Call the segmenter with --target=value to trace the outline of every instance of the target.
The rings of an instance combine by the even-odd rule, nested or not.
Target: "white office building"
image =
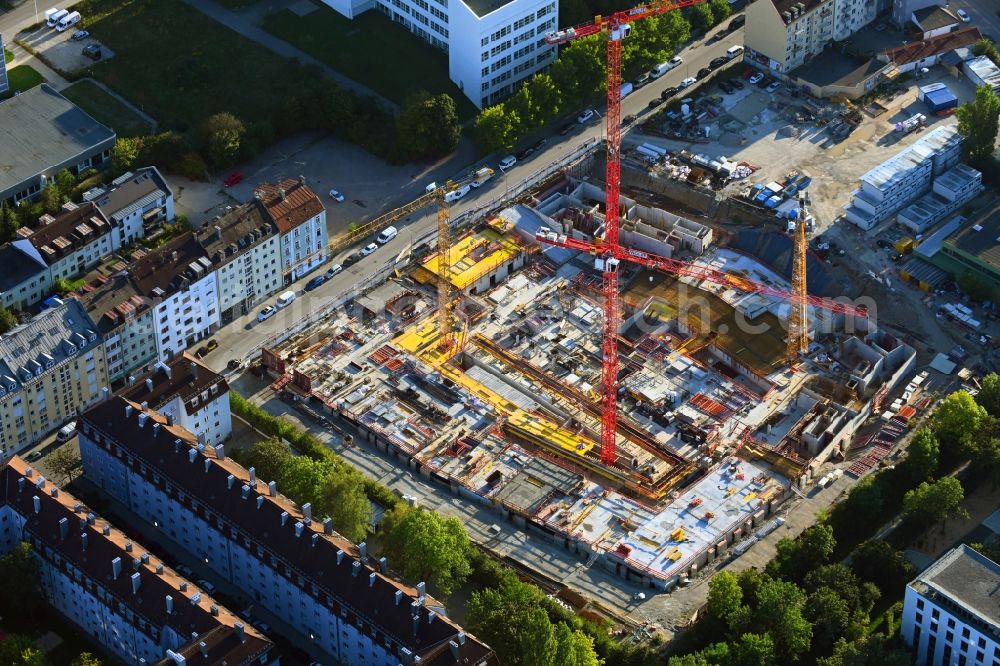
[[[930,190],[933,179],[956,165],[961,157],[961,136],[957,130],[957,125],[949,125],[938,128],[919,141],[862,176],[859,188],[854,191],[852,202],[845,207],[845,218],[863,230],[869,230],[886,220]]]
[[[284,284],[288,284],[302,277],[326,262],[329,256],[329,238],[326,221],[326,210],[319,198],[306,184],[304,177],[295,180],[287,179],[277,184],[260,184],[255,191],[255,198],[263,213],[277,228],[280,234],[281,273]]]
[[[323,0],[332,8],[350,19],[368,9],[375,8],[425,41],[448,52],[450,78],[477,107],[481,108],[501,101],[535,73],[548,67],[556,58],[556,47],[546,44],[542,38],[545,33],[557,29],[558,13],[558,0]]]
[[[278,656],[271,641],[243,623],[240,618],[179,575],[143,547],[44,477],[16,455],[0,469],[0,553],[7,553],[24,541],[29,544],[38,563],[38,585],[43,599],[122,664],[225,666],[265,666],[278,663]]]
[[[116,396],[81,415],[79,430],[81,456],[88,479],[162,534],[205,562],[214,575],[245,591],[255,603],[281,618],[293,631],[338,662],[353,666],[446,665],[495,666],[495,653],[442,614],[421,583],[411,588],[389,576],[385,559],[373,563],[364,544],[354,545],[333,531],[331,520],[313,516],[309,505],[297,506],[278,493],[275,483],[256,479],[254,469],[245,470],[225,455],[223,445],[203,446],[194,435],[156,412]]]
[[[1000,588],[1000,565],[963,544],[948,552],[906,586],[901,627],[902,640],[914,649],[916,666],[964,664],[971,666],[992,666],[1000,663],[1000,607],[997,600],[997,592]]]

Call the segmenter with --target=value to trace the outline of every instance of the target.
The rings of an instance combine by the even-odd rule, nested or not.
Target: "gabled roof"
[[[957,16],[947,9],[936,5],[931,6],[916,10],[913,14],[918,26],[925,32],[930,31],[957,24],[961,22]]]
[[[46,262],[50,265],[70,254],[98,240],[112,231],[109,221],[93,202],[85,202],[78,205],[69,203],[54,217],[47,214],[41,218],[39,226],[31,228],[27,238]]]
[[[285,234],[310,219],[323,212],[325,208],[317,195],[305,184],[304,178],[297,179],[286,179],[277,184],[264,183],[257,186],[255,194],[263,208],[278,227],[280,233]]]
[[[175,397],[179,397],[184,404],[185,410],[189,415],[197,411],[216,398],[227,395],[229,388],[225,378],[212,370],[194,357],[185,352],[166,361],[157,362],[151,371],[135,378],[135,382],[127,384],[118,394],[132,402],[141,403],[145,402],[153,409],[159,409]],[[209,399],[201,402],[195,407],[191,399],[197,398],[203,392],[208,392]]]
[[[967,27],[956,31],[899,46],[885,51],[882,57],[898,66],[921,60],[928,57],[972,44],[980,39],[981,35],[978,29],[974,27]]]

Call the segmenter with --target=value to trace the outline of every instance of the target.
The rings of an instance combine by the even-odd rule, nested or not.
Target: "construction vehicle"
[[[470,173],[470,185],[474,188],[480,187],[492,178],[494,171],[491,167],[483,167]]]

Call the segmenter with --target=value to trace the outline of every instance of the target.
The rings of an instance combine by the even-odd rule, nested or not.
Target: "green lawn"
[[[98,121],[114,129],[119,137],[128,137],[148,135],[152,128],[148,122],[92,81],[82,80],[61,91],[63,95],[79,106]]]
[[[41,74],[29,66],[25,65],[21,65],[9,69],[7,73],[8,77],[9,90],[9,94],[16,92],[22,92],[43,82],[44,78]]]
[[[228,111],[249,122],[271,118],[286,99],[298,90],[305,73],[292,63],[232,31],[178,0],[85,0],[75,7],[87,18],[86,29],[115,53],[114,57],[91,66],[92,76],[118,92],[158,120],[162,129],[186,130],[214,113]]]
[[[6,63],[10,63],[14,58],[14,57],[13,53],[9,50],[5,48],[3,51],[5,62]]]
[[[267,17],[263,27],[272,34],[290,43],[347,76],[365,85],[390,100],[401,104],[409,94],[423,89],[435,94],[444,92],[450,94],[457,103],[459,116],[464,119],[474,116],[477,110],[448,77],[448,58],[446,53],[431,46],[377,11],[369,11],[351,20],[326,7],[321,7],[315,11],[301,17],[286,9]]]

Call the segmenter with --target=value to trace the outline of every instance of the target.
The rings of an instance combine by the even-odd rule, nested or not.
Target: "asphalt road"
[[[212,367],[220,371],[231,358],[240,358],[272,336],[319,309],[333,302],[387,264],[392,262],[408,244],[430,232],[436,225],[436,210],[429,208],[412,214],[394,225],[401,230],[396,239],[349,267],[313,292],[304,292],[307,281],[327,268],[315,271],[287,288],[297,292],[296,302],[264,323],[256,322],[256,312],[239,318],[213,335],[220,346],[204,359]],[[503,197],[506,191],[534,175],[545,166],[556,161],[587,141],[604,137],[603,115],[599,113],[593,120],[564,136],[553,133],[544,147],[505,172],[496,169],[496,174],[491,181],[479,189],[475,189],[452,206],[452,218],[470,210],[486,206]],[[685,63],[631,94],[622,101],[622,116],[634,115],[640,117],[649,112],[648,103],[669,86],[676,86],[686,77],[694,74],[733,45],[742,43],[743,29],[716,40],[716,35],[728,25],[728,21],[708,34],[702,41],[690,45],[679,53]],[[347,256],[374,239],[367,239],[351,249],[339,253],[330,262],[343,264]],[[565,120],[552,122],[553,130],[565,124]],[[575,118],[581,109],[577,109],[568,114],[569,119]],[[467,172],[469,166],[458,170],[457,177]],[[495,167],[500,155],[487,162]],[[541,137],[535,136],[524,143],[531,144]],[[405,204],[410,198],[401,198],[396,205]]]

